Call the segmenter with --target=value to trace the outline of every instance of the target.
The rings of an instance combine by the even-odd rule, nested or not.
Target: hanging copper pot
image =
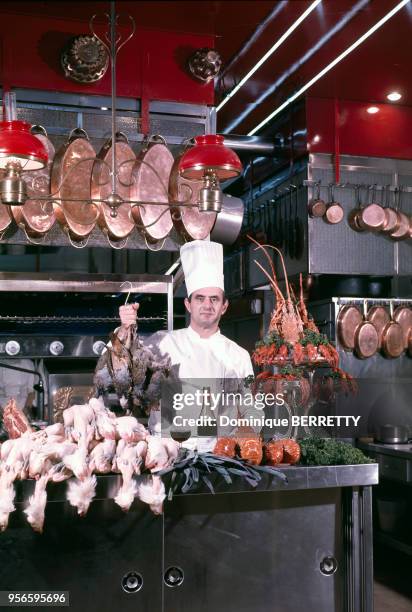
[[[381,230],[385,221],[385,213],[383,207],[375,201],[376,186],[369,187],[372,194],[371,199],[373,200],[362,209],[357,217],[357,222],[360,228],[370,231],[377,232]]]
[[[320,191],[321,187],[320,186],[320,182],[317,182],[315,185],[316,192],[313,198],[309,201],[308,206],[308,212],[310,217],[315,218],[323,217],[326,211],[326,205],[325,201],[321,198]]]
[[[7,228],[9,227],[12,222],[12,216],[10,206],[3,204],[0,199],[0,239]],[[5,174],[5,170],[0,170],[0,180],[4,179]]]
[[[87,133],[83,129],[77,128],[70,133],[67,143],[62,145],[55,155],[51,175],[51,190],[56,201],[53,205],[56,218],[69,238],[73,246],[85,246],[89,236],[95,226],[98,215],[98,210],[91,200],[90,182],[95,156],[95,150],[89,141]]]
[[[110,245],[114,248],[123,248],[126,244],[129,236],[135,227],[130,202],[130,192],[132,185],[132,172],[136,157],[128,142],[127,138],[123,133],[117,132],[115,146],[117,175],[115,181],[115,192],[125,201],[113,210],[108,203],[104,202],[112,192],[111,172],[112,168],[112,142],[111,138],[106,142],[96,157],[92,172],[91,183],[91,192],[92,198],[96,203],[100,212],[98,219],[98,225],[106,235]]]
[[[367,303],[365,299],[363,306],[364,317],[362,322],[357,327],[355,331],[355,352],[358,357],[362,359],[368,358],[372,356],[377,352],[379,344],[379,338],[378,333],[375,327],[367,318]]]
[[[385,197],[386,203],[384,210],[385,218],[383,226],[381,229],[381,232],[386,235],[392,232],[396,232],[399,228],[400,222],[397,211],[390,207],[389,208],[390,189],[390,185],[387,185],[384,189],[386,193]]]
[[[327,206],[324,218],[326,222],[333,225],[341,222],[344,216],[344,212],[343,208],[340,203],[336,202],[334,198],[334,186],[331,184],[329,187],[329,202]]]
[[[172,215],[173,223],[177,231],[183,236],[185,240],[203,240],[209,235],[215,223],[217,216],[217,212],[201,212],[196,205],[198,198],[199,192],[203,185],[202,181],[189,180],[182,177],[179,173],[179,166],[183,153],[174,160],[170,175],[169,186],[169,193],[170,199],[174,202],[178,201],[187,205],[184,207],[172,207]]]
[[[402,190],[400,186],[395,193],[395,198],[397,195],[397,201],[396,210],[398,218],[399,225],[397,229],[392,231],[388,234],[392,239],[397,241],[405,239],[409,237],[410,222],[409,218],[406,214],[402,212],[401,207],[401,200]]]
[[[404,333],[400,324],[393,319],[394,314],[393,309],[393,303],[391,300],[390,305],[391,320],[386,324],[382,334],[382,350],[385,356],[389,358],[395,358],[400,356],[404,350]]]
[[[360,225],[360,216],[363,210],[360,195],[360,186],[356,185],[355,187],[356,207],[349,212],[348,219],[348,223],[351,228],[355,231],[359,233],[366,231],[366,229]]]
[[[404,348],[407,349],[408,347],[408,342],[409,334],[412,328],[412,309],[407,306],[400,305],[394,310],[393,320],[401,326],[403,331],[404,343]]]
[[[20,228],[25,232],[29,241],[43,236],[49,231],[56,221],[52,200],[39,200],[34,198],[50,193],[51,186],[50,174],[55,152],[54,146],[48,138],[45,129],[41,126],[33,126],[31,132],[40,140],[47,150],[48,156],[48,162],[46,166],[40,170],[24,172],[24,179],[27,185],[28,199],[24,206],[11,206],[11,211],[15,221]]]
[[[358,307],[352,304],[348,304],[340,308],[337,319],[337,332],[340,343],[342,347],[348,350],[353,350],[355,347],[355,331],[362,321],[362,314]]]
[[[168,188],[170,173],[173,165],[173,157],[163,137],[156,135],[150,138],[138,156],[136,162],[133,167],[132,184],[130,191],[130,199],[142,202],[150,202],[140,206],[132,205],[132,214],[138,229],[142,231],[149,242],[153,243],[166,238],[170,232],[173,226],[169,204]],[[164,205],[150,204],[151,202],[164,202]]]
[[[378,334],[378,342],[379,340],[378,348],[381,348],[382,340],[382,336],[383,330],[386,325],[390,320],[390,316],[387,310],[384,306],[380,305],[376,305],[371,307],[368,311],[367,315],[367,319],[373,324]]]

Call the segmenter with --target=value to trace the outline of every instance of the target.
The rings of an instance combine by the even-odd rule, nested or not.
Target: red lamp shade
[[[47,164],[48,156],[46,148],[40,140],[30,133],[31,126],[28,122],[13,120],[15,121],[4,121],[0,122],[0,168],[5,168],[8,163],[13,162],[17,162],[21,164],[23,170],[36,170],[42,168]]]
[[[236,153],[224,145],[224,137],[220,135],[202,135],[195,137],[195,146],[188,150],[182,157],[179,166],[180,175],[191,180],[198,180],[202,179],[207,171],[213,171],[218,179],[222,181],[239,175],[242,171],[242,165],[240,160]]]

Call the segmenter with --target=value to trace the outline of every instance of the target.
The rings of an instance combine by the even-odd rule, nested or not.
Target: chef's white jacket
[[[203,338],[190,326],[186,328],[169,332],[156,332],[144,343],[156,353],[162,356],[168,355],[171,361],[173,376],[185,381],[192,379],[208,379],[208,381],[215,381],[216,387],[220,385],[219,381],[228,381],[228,379],[236,379],[240,381],[253,374],[253,369],[249,353],[244,349],[218,331],[208,338]],[[202,451],[212,450],[216,438],[192,437],[183,444],[185,447],[192,448],[196,447]],[[160,411],[152,411],[149,420],[149,427],[153,433],[161,433]]]

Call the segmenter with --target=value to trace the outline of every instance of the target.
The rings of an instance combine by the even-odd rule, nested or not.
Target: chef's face
[[[191,316],[191,323],[195,323],[195,325],[206,329],[217,326],[222,315],[226,312],[228,305],[228,301],[225,297],[222,289],[215,287],[210,287],[196,290],[191,294],[190,299],[185,298],[185,306]]]

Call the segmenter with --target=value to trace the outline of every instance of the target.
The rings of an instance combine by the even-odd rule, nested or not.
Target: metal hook
[[[130,280],[129,282],[128,280],[126,281],[124,281],[120,286],[120,290],[124,285],[128,284],[129,286],[129,291],[126,298],[124,305],[127,305],[130,295],[133,290],[133,285]]]

